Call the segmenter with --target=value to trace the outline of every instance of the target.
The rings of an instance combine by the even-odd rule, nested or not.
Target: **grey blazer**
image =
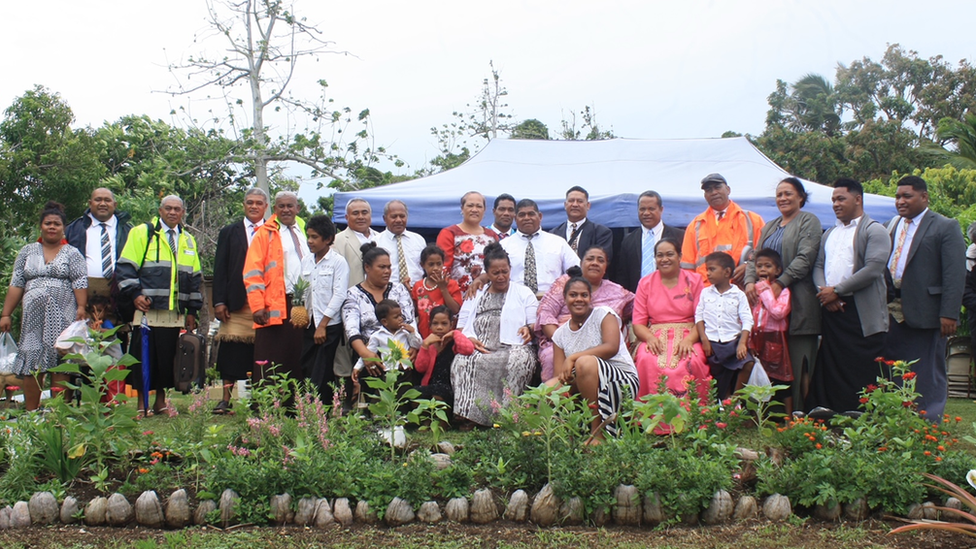
[[[900,289],[903,309],[912,313],[905,316],[905,321],[909,327],[917,329],[940,329],[940,318],[958,319],[966,280],[965,259],[966,246],[959,223],[929,210],[922,217],[909,249]],[[895,234],[900,217],[895,216],[887,224],[893,247],[896,243]]]
[[[883,225],[873,220],[865,213],[861,218],[856,229],[854,241],[854,272],[852,276],[834,287],[837,294],[844,296],[853,295],[860,319],[863,337],[867,337],[888,330],[887,286],[884,275],[891,249],[891,239]],[[824,270],[825,245],[836,226],[828,229],[823,236],[813,274],[815,284],[819,287],[826,286]]]
[[[821,330],[821,306],[816,297],[817,289],[813,282],[813,271],[822,240],[823,232],[819,219],[812,213],[801,211],[784,229],[782,241],[782,258],[784,269],[777,281],[790,289],[791,299],[791,309],[789,333],[795,335],[818,335]],[[765,224],[762,230],[757,250],[762,249],[766,241],[776,230],[782,220],[782,215]],[[757,279],[754,259],[747,264],[745,283],[756,283]]]

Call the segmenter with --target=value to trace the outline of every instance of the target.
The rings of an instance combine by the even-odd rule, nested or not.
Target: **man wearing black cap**
[[[694,218],[685,231],[682,249],[681,268],[696,270],[700,273],[705,284],[709,284],[706,274],[704,259],[711,252],[724,252],[729,254],[737,264],[733,276],[733,282],[740,283],[743,279],[746,263],[752,253],[754,245],[759,241],[764,222],[758,214],[743,209],[729,199],[730,189],[725,178],[720,174],[714,173],[706,176],[701,182],[701,187],[709,208]]]

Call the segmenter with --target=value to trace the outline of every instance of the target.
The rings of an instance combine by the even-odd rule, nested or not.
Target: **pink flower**
[[[722,429],[726,428],[727,426],[727,424],[723,422],[718,422],[715,424],[717,428]]]
[[[265,366],[269,363],[268,362],[267,360],[263,360],[259,361],[255,361],[255,364],[261,366]]]
[[[151,436],[155,433],[154,432],[150,430],[147,430],[142,433],[143,436]]]

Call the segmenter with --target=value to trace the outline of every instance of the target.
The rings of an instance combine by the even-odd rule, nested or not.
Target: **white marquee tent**
[[[655,190],[664,197],[664,222],[670,225],[684,227],[706,207],[699,182],[705,175],[716,172],[725,176],[731,189],[731,198],[742,207],[757,212],[767,221],[779,215],[774,200],[775,185],[789,174],[766,157],[744,137],[735,138],[662,140],[618,139],[599,141],[552,141],[495,139],[473,157],[456,168],[430,176],[392,185],[335,195],[335,222],[345,224],[345,204],[354,197],[364,198],[372,205],[374,224],[381,225],[380,214],[385,203],[395,198],[405,201],[409,210],[409,226],[413,229],[438,229],[460,222],[459,198],[469,190],[479,191],[487,197],[489,210],[495,196],[507,192],[518,199],[531,198],[539,204],[545,228],[553,227],[566,219],[563,204],[566,190],[577,184],[589,191],[591,206],[589,219],[613,228],[639,227],[636,204],[638,195],[645,190]],[[817,215],[826,228],[836,220],[830,202],[832,187],[803,181],[811,197],[805,209]],[[888,197],[865,195],[865,210],[873,218],[884,222],[895,214],[894,200]],[[489,225],[493,218],[488,210],[484,224]]]

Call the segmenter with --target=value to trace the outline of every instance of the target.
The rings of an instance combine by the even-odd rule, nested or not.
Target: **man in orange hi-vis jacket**
[[[751,257],[755,244],[759,241],[764,222],[758,214],[743,209],[729,199],[730,188],[722,174],[714,173],[706,176],[701,182],[701,187],[709,208],[694,218],[685,231],[682,249],[681,268],[696,270],[701,274],[705,284],[709,284],[703,259],[712,252],[726,252],[737,262],[733,275],[733,282],[741,284],[745,271],[746,263]]]

